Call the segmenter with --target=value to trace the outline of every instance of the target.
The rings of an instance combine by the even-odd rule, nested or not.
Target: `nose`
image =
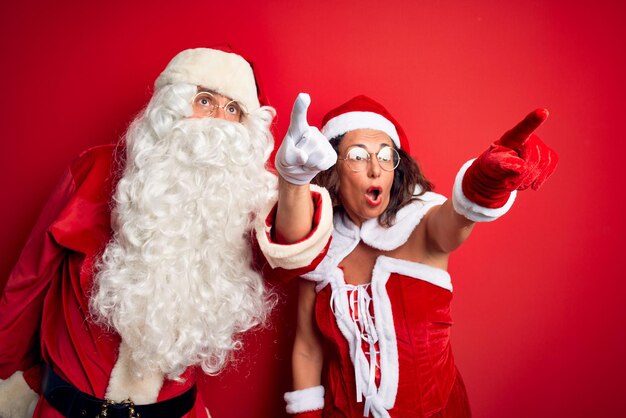
[[[222,106],[216,106],[214,112],[212,116],[213,118],[217,118],[225,120],[227,120],[227,119],[224,107]]]
[[[376,155],[372,154],[370,160],[369,158],[368,167],[368,176],[372,178],[376,178],[380,177],[381,173],[381,168],[378,160]]]

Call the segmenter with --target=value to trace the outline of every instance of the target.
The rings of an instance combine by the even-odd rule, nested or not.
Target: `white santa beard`
[[[132,146],[126,169],[115,194],[114,237],[105,250],[96,280],[97,287],[92,300],[92,307],[98,317],[117,331],[132,351],[132,359],[140,369],[159,370],[175,378],[190,365],[201,364],[206,373],[216,373],[222,368],[230,351],[239,346],[235,334],[253,327],[263,320],[268,309],[267,296],[260,276],[250,268],[251,252],[246,233],[250,229],[252,217],[275,192],[275,177],[265,170],[264,164],[272,145],[258,129],[214,119],[188,119],[177,122],[166,137],[155,140],[149,136]]]

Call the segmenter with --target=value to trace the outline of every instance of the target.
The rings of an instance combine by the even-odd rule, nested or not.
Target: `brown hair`
[[[394,171],[394,178],[390,193],[390,201],[388,206],[385,210],[379,217],[378,221],[381,226],[391,227],[394,223],[397,212],[413,200],[418,199],[420,195],[433,189],[433,185],[422,173],[417,163],[410,155],[400,148],[396,148],[400,156],[399,164]],[[329,169],[321,172],[312,180],[312,183],[324,187],[329,191],[334,207],[339,208],[341,204],[339,196],[339,176],[335,165]],[[343,138],[344,134],[330,139],[330,143],[334,149],[338,153],[339,144]],[[421,192],[413,194],[417,185],[421,186]]]

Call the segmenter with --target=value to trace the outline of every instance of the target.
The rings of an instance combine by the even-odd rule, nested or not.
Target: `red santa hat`
[[[410,148],[409,142],[403,129],[385,108],[381,104],[366,96],[360,95],[353,98],[347,102],[333,109],[326,114],[322,121],[322,128],[321,132],[329,139],[342,135],[352,130],[368,128],[381,131],[387,134],[398,148],[400,148],[409,154]]]
[[[203,87],[242,103],[248,112],[256,110],[265,102],[265,98],[258,88],[257,81],[252,64],[236,53],[232,52],[232,48],[226,44],[215,48],[200,48],[183,50],[174,57],[155,81],[155,90],[166,85],[176,83],[187,83]]]

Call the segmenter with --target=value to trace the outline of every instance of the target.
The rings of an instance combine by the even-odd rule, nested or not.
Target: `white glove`
[[[299,93],[293,106],[289,128],[275,157],[275,165],[278,172],[289,183],[300,185],[306,184],[321,171],[325,170],[333,166],[337,160],[337,154],[324,135],[315,127],[309,126],[307,120],[307,111],[311,101],[310,96],[306,93]]]
[[[0,417],[7,418],[23,418],[32,417],[39,398],[39,395],[30,388],[23,377],[23,372],[18,371],[5,380],[0,379]]]

